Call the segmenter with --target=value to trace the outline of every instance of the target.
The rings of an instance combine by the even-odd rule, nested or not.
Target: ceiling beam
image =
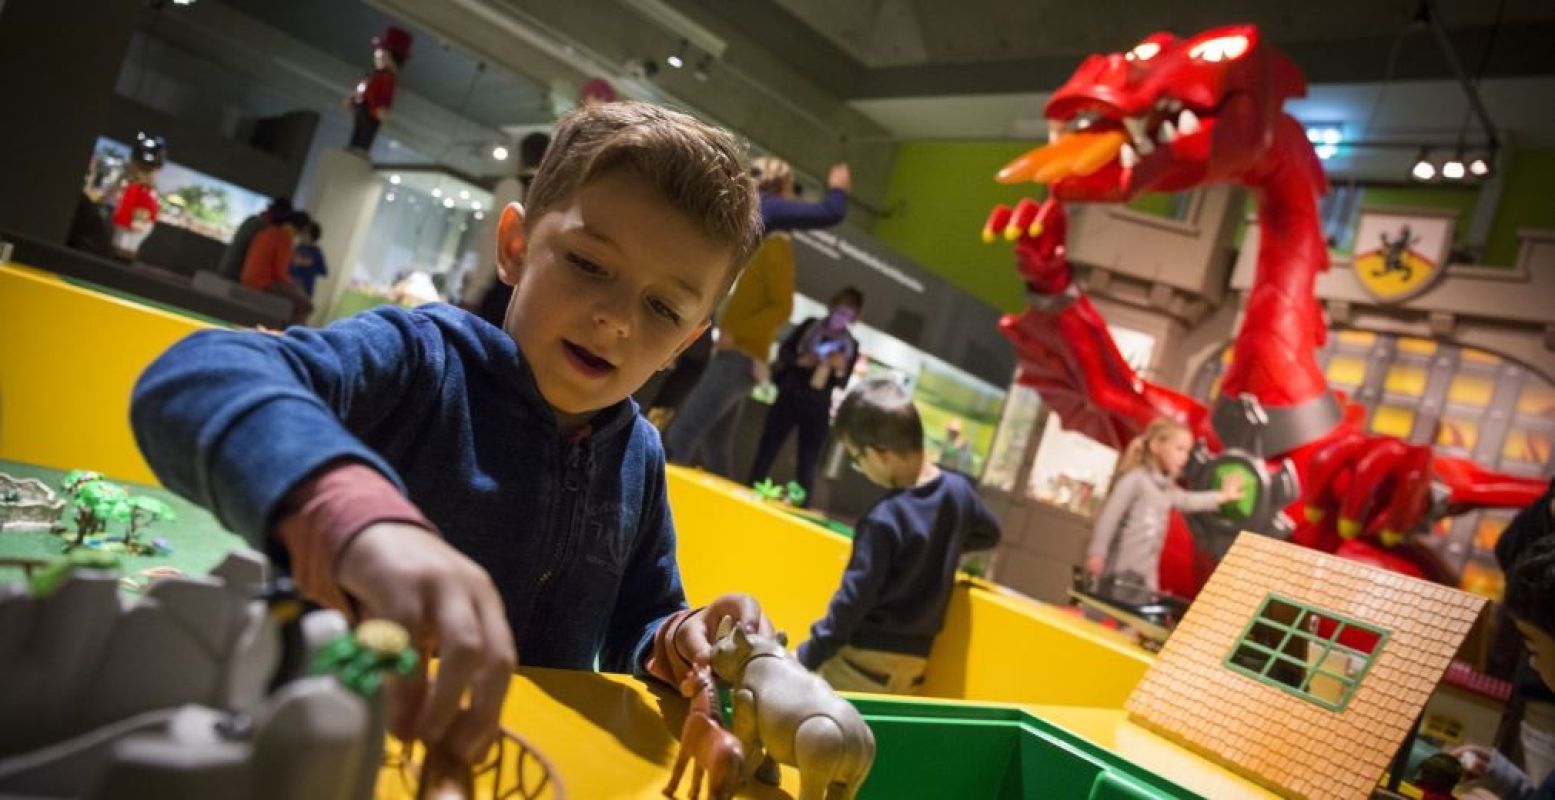
[[[1071,56],[957,64],[942,64],[866,69],[854,85],[849,99],[995,94],[1048,91],[1064,83],[1087,54],[1078,53]],[[1309,83],[1359,83],[1383,81],[1387,76],[1387,61],[1396,36],[1372,36],[1326,42],[1276,43],[1303,71]],[[1497,78],[1555,75],[1555,20],[1506,25],[1496,34],[1494,49],[1482,77]],[[1407,35],[1400,46],[1392,78],[1396,81],[1456,79],[1455,74],[1423,26]],[[1492,33],[1489,25],[1452,31],[1449,38],[1468,70],[1475,71]]]
[[[558,81],[576,84],[595,77],[610,80],[624,96],[681,107],[747,137],[758,149],[788,159],[799,173],[818,184],[832,162],[846,161],[853,165],[855,222],[867,227],[873,224],[873,209],[883,197],[896,152],[883,128],[848,105],[835,91],[796,70],[791,55],[770,49],[772,43],[752,37],[692,2],[668,3],[728,43],[724,54],[707,68],[707,80],[696,79],[693,68],[671,70],[661,60],[678,47],[681,37],[623,4],[601,0],[565,4],[542,0],[367,0],[372,5],[406,19],[485,58],[548,85]],[[639,68],[646,60],[656,64],[657,75],[643,78]]]

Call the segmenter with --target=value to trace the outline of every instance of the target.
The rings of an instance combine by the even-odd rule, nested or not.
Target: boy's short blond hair
[[[643,102],[615,102],[586,105],[564,116],[526,194],[527,224],[531,225],[589,181],[615,167],[630,167],[657,188],[675,209],[692,220],[710,239],[733,250],[732,264],[719,296],[727,291],[760,242],[762,230],[758,196],[742,146],[732,134],[682,113]]]

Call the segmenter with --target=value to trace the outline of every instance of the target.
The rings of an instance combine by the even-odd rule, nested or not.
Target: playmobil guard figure
[[[125,183],[111,218],[113,226],[113,247],[121,257],[134,259],[140,245],[155,226],[160,208],[155,189],[155,176],[165,163],[166,143],[162,137],[139,132],[132,148],[125,175]]]
[[[873,733],[852,705],[838,696],[823,679],[809,672],[785,649],[783,633],[774,638],[748,632],[725,617],[720,624],[710,664],[718,677],[732,685],[732,730],[742,746],[747,767],[758,765],[757,778],[775,783],[776,761],[797,767],[801,776],[799,800],[819,800],[824,797],[846,800],[855,796],[869,773],[876,752]]]
[[[413,37],[401,28],[390,26],[380,35],[373,38],[373,71],[361,79],[346,102],[353,115],[353,128],[349,148],[365,155],[370,150],[380,127],[387,119],[395,95],[397,72],[408,59]]]
[[[707,797],[719,800],[731,799],[743,782],[745,767],[744,751],[738,739],[725,728],[717,687],[710,668],[705,665],[692,666],[680,684],[681,693],[691,700],[680,737],[680,749],[669,782],[662,790],[665,796],[674,798],[688,760],[695,759],[689,799],[700,799],[704,773],[708,776]]]

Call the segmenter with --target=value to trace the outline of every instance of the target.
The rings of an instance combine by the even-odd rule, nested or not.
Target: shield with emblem
[[[1389,210],[1362,210],[1354,244],[1352,266],[1357,280],[1363,289],[1381,303],[1399,302],[1418,295],[1433,285],[1444,273],[1457,215],[1455,210],[1429,210],[1407,211]]]

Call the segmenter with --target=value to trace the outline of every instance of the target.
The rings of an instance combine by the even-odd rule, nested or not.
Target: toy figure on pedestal
[[[154,184],[156,174],[165,164],[166,143],[163,138],[142,132],[137,134],[126,169],[126,181],[112,216],[114,250],[122,257],[133,259],[141,243],[154,227],[160,208]]]
[[[362,78],[345,102],[353,117],[353,126],[349,149],[365,155],[370,149],[381,125],[387,120],[396,89],[396,74],[409,56],[413,37],[403,29],[390,26],[380,35],[373,38],[373,71]]]

